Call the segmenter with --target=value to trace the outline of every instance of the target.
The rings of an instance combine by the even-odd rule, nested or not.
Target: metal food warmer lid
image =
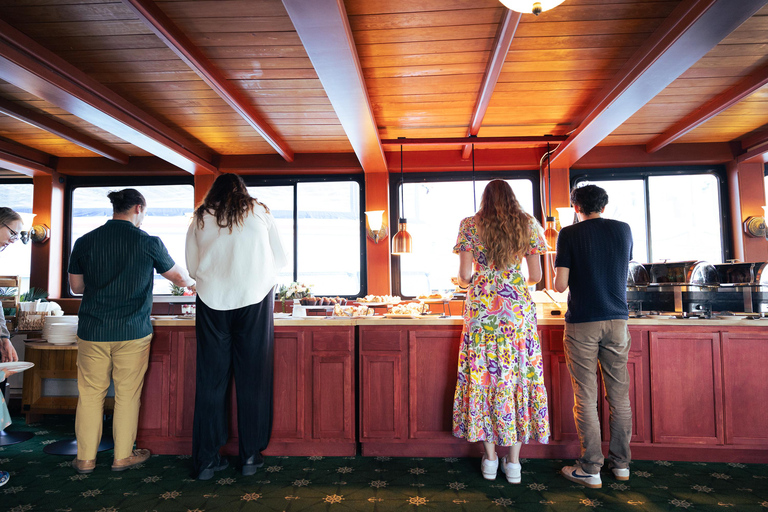
[[[628,267],[627,282],[627,287],[644,287],[650,284],[650,277],[645,265],[639,263],[631,260]]]
[[[650,272],[651,284],[660,285],[677,285],[718,286],[720,281],[718,273],[714,266],[705,261],[683,261],[681,262],[672,262],[656,263],[652,264]]]
[[[754,263],[726,263],[713,265],[718,273],[721,286],[738,286],[751,285],[755,284]]]
[[[753,273],[754,278],[752,283],[757,286],[768,287],[768,262],[754,262]]]

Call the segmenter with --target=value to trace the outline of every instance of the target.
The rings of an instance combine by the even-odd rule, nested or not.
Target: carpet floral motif
[[[0,512],[227,512],[231,511],[340,512],[368,511],[373,512],[575,511],[714,511],[719,510],[768,511],[768,465],[661,461],[633,461],[630,481],[616,482],[608,470],[603,470],[603,489],[588,489],[561,478],[559,468],[573,461],[524,459],[522,485],[510,485],[501,471],[493,482],[484,480],[479,470],[479,458],[375,457],[266,457],[266,465],[254,475],[246,478],[237,471],[235,458],[230,459],[231,467],[217,474],[213,480],[202,482],[190,478],[191,462],[189,456],[153,456],[140,468],[117,473],[110,472],[112,451],[99,453],[94,473],[78,476],[70,466],[71,457],[48,455],[41,450],[46,444],[72,436],[72,417],[50,417],[42,424],[26,427],[20,417],[15,419],[13,430],[36,432],[32,440],[1,448],[0,469],[11,472],[10,482],[0,489]]]

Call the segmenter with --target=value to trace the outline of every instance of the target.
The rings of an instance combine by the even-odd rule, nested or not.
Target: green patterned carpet
[[[570,461],[524,459],[522,485],[510,485],[501,473],[495,482],[484,481],[479,471],[479,459],[356,457],[267,457],[265,466],[254,476],[244,477],[231,468],[218,473],[210,482],[198,482],[189,478],[190,462],[188,457],[154,456],[142,467],[119,473],[110,472],[112,451],[100,453],[95,473],[78,476],[69,465],[71,457],[46,455],[42,446],[72,435],[73,416],[49,417],[44,423],[25,426],[19,417],[10,429],[34,431],[36,436],[27,442],[0,448],[0,469],[11,472],[11,481],[0,489],[0,512],[87,512],[244,511],[255,510],[286,511],[403,511],[407,510],[472,511],[480,510],[569,511],[597,510],[610,511],[709,510],[768,511],[768,465],[639,461],[633,463],[631,481],[620,483],[604,472],[602,490],[590,490],[559,477],[559,468]]]

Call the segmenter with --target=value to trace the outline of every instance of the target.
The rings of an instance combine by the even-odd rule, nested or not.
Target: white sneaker
[[[481,469],[483,476],[486,480],[495,480],[498,471],[499,461],[498,456],[497,459],[492,461],[487,459],[485,453],[482,458],[481,465]]]
[[[521,463],[515,463],[507,462],[505,456],[501,460],[501,470],[506,476],[508,482],[513,484],[517,484],[521,483]]]
[[[623,481],[629,481],[630,472],[629,468],[611,468],[612,472],[616,480]]]
[[[600,489],[602,485],[600,474],[591,474],[587,473],[579,466],[564,466],[561,471],[562,475],[567,479],[593,489]]]

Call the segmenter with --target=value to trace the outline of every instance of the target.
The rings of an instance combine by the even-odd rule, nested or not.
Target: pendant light
[[[412,252],[412,237],[407,230],[407,220],[404,215],[404,197],[403,174],[403,147],[401,143],[400,152],[401,179],[400,184],[401,195],[400,208],[399,210],[400,216],[398,224],[398,231],[392,239],[392,254],[397,255],[407,254]]]
[[[510,10],[525,14],[532,13],[537,16],[542,12],[549,10],[559,5],[565,1],[563,0],[500,0],[500,2]]]
[[[547,142],[547,152],[546,156],[547,160],[548,174],[547,180],[548,196],[547,200],[548,204],[548,212],[546,219],[544,235],[547,245],[547,253],[552,253],[556,252],[556,243],[558,235],[558,232],[556,228],[555,219],[552,213],[551,184],[551,172],[550,161],[551,157],[550,144]]]

